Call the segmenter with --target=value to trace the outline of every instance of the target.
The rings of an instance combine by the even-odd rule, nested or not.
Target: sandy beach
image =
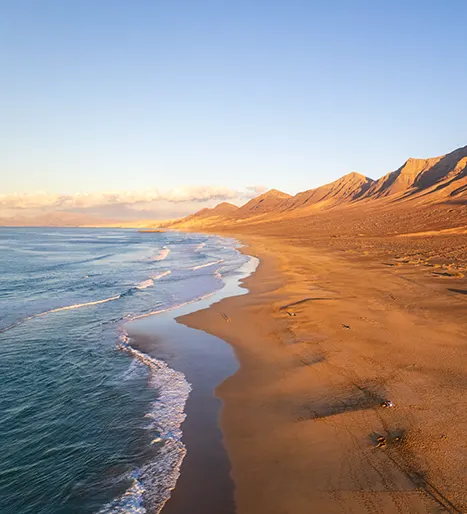
[[[207,308],[177,319],[182,323],[214,335],[231,344],[240,363],[240,369],[217,388],[216,393],[222,401],[221,426],[235,484],[235,498],[238,514],[337,513],[393,513],[466,512],[465,472],[467,460],[465,392],[467,361],[466,280],[460,276],[442,276],[415,259],[398,261],[386,252],[364,252],[349,248],[318,245],[309,240],[282,234],[259,235],[254,233],[237,235],[246,245],[244,252],[261,258],[258,270],[243,282],[250,294],[225,299]]]
[[[132,344],[144,353],[164,360],[173,369],[183,372],[192,387],[185,409],[186,418],[183,423],[183,441],[187,451],[181,466],[181,473],[176,485],[162,511],[166,514],[179,514],[190,512],[197,514],[216,514],[220,512],[227,514],[234,514],[233,485],[230,475],[230,465],[222,441],[222,436],[218,424],[220,401],[213,393],[214,387],[234,372],[237,366],[230,347],[222,341],[201,331],[193,330],[176,323],[169,313],[165,316],[156,316],[138,321],[131,326],[130,331]],[[151,506],[146,506],[148,512],[152,512]]]
[[[192,301],[173,309],[168,309],[155,315],[142,316],[125,325],[131,347],[151,357],[162,360],[173,370],[181,372],[190,385],[191,391],[184,409],[186,417],[182,423],[182,437],[186,452],[182,459],[179,477],[169,499],[162,508],[163,514],[235,514],[234,485],[230,472],[231,468],[219,425],[220,399],[215,393],[216,387],[239,368],[231,346],[222,340],[201,330],[195,330],[177,322],[175,316],[186,315],[198,309],[206,309],[214,302],[220,302],[222,298],[246,294],[245,288],[240,287],[239,281],[256,269],[257,259],[249,259],[226,278],[223,288],[196,301]],[[150,513],[155,512],[153,507],[148,500],[144,506]]]

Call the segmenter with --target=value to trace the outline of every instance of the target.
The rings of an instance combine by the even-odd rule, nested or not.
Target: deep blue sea
[[[151,496],[163,504],[175,484],[184,452],[180,428],[184,416],[182,412],[191,387],[182,374],[170,369],[166,364],[132,349],[126,336],[125,323],[136,318],[192,302],[222,288],[225,277],[239,269],[249,259],[238,252],[235,241],[214,236],[174,233],[139,233],[133,230],[112,229],[0,228],[0,514],[143,513],[142,493],[152,487]]]

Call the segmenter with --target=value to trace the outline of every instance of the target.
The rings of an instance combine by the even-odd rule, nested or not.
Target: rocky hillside
[[[283,192],[273,189],[272,189],[254,198],[238,209],[235,215],[238,218],[245,218],[261,214],[273,213],[280,209],[281,206],[288,200],[292,198],[292,196]]]
[[[221,204],[213,209],[205,209],[169,225],[174,228],[191,228],[234,224],[238,226],[258,222],[263,223],[281,220],[289,222],[295,218],[301,218],[321,212],[348,212],[344,217],[349,216],[353,219],[364,217],[369,213],[392,212],[391,219],[399,213],[406,213],[416,207],[467,206],[467,145],[443,156],[425,159],[410,158],[398,169],[389,173],[377,180],[372,179],[355,172],[350,173],[331,183],[299,193],[294,196],[273,189],[255,198],[238,208],[230,204]]]

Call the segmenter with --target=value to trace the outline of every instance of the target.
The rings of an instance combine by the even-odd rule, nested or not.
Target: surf
[[[118,300],[126,296],[134,294],[138,290],[142,290],[154,285],[154,281],[159,280],[168,275],[171,274],[171,270],[167,270],[142,281],[138,284],[117,295],[103,299],[80,303],[73,304],[54,308],[27,316],[14,322],[7,326],[0,329],[0,334],[8,331],[28,321],[51,314],[60,312],[74,310],[99,305]]]
[[[161,261],[166,259],[171,251],[168,247],[163,247],[161,251],[154,257],[153,258],[154,261]]]
[[[99,252],[100,259],[90,257],[97,254],[93,240],[95,231],[84,232],[89,240],[77,253],[75,246],[50,247],[34,256],[11,259],[6,245],[2,259],[3,285],[7,286],[3,298],[7,308],[0,333],[19,327],[1,336],[2,358],[12,361],[0,397],[0,404],[6,413],[6,399],[16,400],[15,379],[30,383],[28,372],[37,376],[37,385],[28,392],[29,402],[47,408],[48,430],[26,410],[20,416],[28,420],[27,431],[19,433],[16,419],[5,416],[2,434],[5,449],[18,445],[18,456],[11,456],[7,469],[15,470],[21,458],[21,436],[42,451],[43,436],[52,435],[59,449],[47,463],[40,459],[40,452],[31,458],[38,471],[24,487],[19,472],[15,471],[16,491],[9,495],[11,501],[6,513],[15,514],[26,497],[32,506],[34,514],[53,514],[59,504],[70,510],[87,508],[86,512],[137,514],[160,512],[177,482],[186,449],[182,440],[182,424],[186,402],[191,389],[186,377],[161,360],[159,355],[148,355],[129,338],[125,328],[130,321],[182,308],[213,295],[222,287],[221,276],[215,273],[220,260],[233,267],[243,259],[235,250],[227,251],[214,239],[209,238],[210,257],[194,252],[193,236],[164,234],[165,248],[156,234],[153,240],[127,231],[119,233],[119,243],[110,267],[104,259],[105,250]],[[22,246],[39,247],[44,244],[43,230],[35,229],[24,235],[12,232]],[[70,437],[79,438],[73,469],[69,469],[65,454]],[[60,431],[61,419],[71,419],[77,413],[71,436]],[[40,505],[33,493],[39,487],[47,493],[47,500]],[[51,269],[59,261],[71,263],[66,269]],[[35,270],[50,269],[46,275],[36,276]],[[59,471],[51,478],[50,465]],[[68,486],[73,487],[72,495],[65,495]],[[92,448],[93,456],[90,460],[86,448]],[[170,269],[161,262],[170,258]],[[130,448],[125,442],[133,439],[135,444]],[[208,272],[191,271],[207,267]],[[81,396],[86,391],[86,402]]]
[[[183,374],[170,368],[165,362],[151,357],[130,345],[130,339],[126,331],[122,327],[118,348],[146,366],[150,372],[149,386],[159,391],[158,399],[152,403],[145,417],[148,421],[147,429],[159,435],[153,438],[152,444],[161,446],[156,459],[129,473],[128,478],[132,479],[132,485],[119,497],[110,502],[100,510],[98,514],[145,514],[147,511],[144,505],[150,506],[150,513],[159,514],[170,497],[172,491],[175,487],[180,475],[180,468],[186,453],[186,448],[182,441],[182,433],[181,426],[186,417],[184,410],[186,402],[192,389]]]
[[[200,265],[190,268],[192,271],[215,265],[224,262],[223,258],[219,260]]]
[[[55,308],[28,316],[17,321],[13,323],[6,327],[0,329],[0,333],[3,333],[16,327],[30,320],[48,315],[49,314],[65,311],[79,309],[84,307],[88,307],[102,304],[120,299],[122,296],[121,294],[111,297],[99,300],[82,303],[79,303],[61,307]]]

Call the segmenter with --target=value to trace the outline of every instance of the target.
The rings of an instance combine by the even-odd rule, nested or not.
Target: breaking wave
[[[146,387],[146,380],[151,390],[134,411],[128,411],[130,415],[137,414],[137,418],[121,433],[143,429],[152,445],[138,455],[134,469],[121,475],[121,468],[111,469],[112,483],[111,495],[115,492],[114,485],[124,483],[125,492],[116,498],[106,497],[107,504],[96,508],[100,514],[135,514],[160,513],[177,483],[186,450],[182,440],[181,426],[185,418],[184,409],[192,387],[184,375],[170,368],[166,363],[141,352],[121,326],[130,321],[178,309],[214,295],[220,287],[223,272],[222,261],[228,271],[231,265],[230,256],[220,244],[211,248],[211,242],[198,244],[191,238],[174,239],[170,236],[148,249],[138,247],[139,241],[136,235],[134,254],[127,255],[127,238],[119,235],[122,240],[122,252],[102,254],[91,258],[64,264],[50,265],[50,261],[44,258],[38,262],[47,264],[34,267],[33,271],[57,271],[56,275],[43,274],[37,277],[31,287],[42,288],[43,302],[37,302],[25,284],[24,296],[35,301],[21,303],[1,321],[0,334],[31,320],[44,317],[44,337],[66,328],[86,327],[86,342],[91,350],[82,358],[95,360],[94,344],[107,355],[107,349],[115,353],[115,326],[119,327],[118,349],[128,354],[129,358],[122,357],[117,364],[117,384],[137,392]],[[113,265],[80,266],[89,262],[107,259],[117,255]],[[24,325],[17,338],[28,341],[28,329],[34,330],[38,328],[33,323]],[[110,479],[106,473],[100,486],[107,487]],[[93,477],[90,500],[95,504],[92,496],[96,490]],[[59,267],[68,266],[72,269],[61,272]],[[163,261],[170,255],[169,261],[160,264],[152,261]],[[70,312],[87,307],[91,309],[74,313]],[[50,278],[60,278],[58,286]],[[95,335],[102,335],[103,344]],[[207,272],[195,272],[207,267]],[[102,456],[108,450],[103,445]],[[110,463],[116,459],[110,454]],[[169,281],[162,279],[171,274]],[[94,242],[95,237],[90,238],[88,243]],[[205,254],[206,246],[211,250]],[[69,340],[73,346],[77,341]],[[142,443],[148,443],[144,436]]]
[[[171,274],[171,270],[168,270],[153,276],[150,278],[139,283],[136,287],[136,289],[141,289],[139,290],[145,289],[154,285],[154,281],[156,281],[170,274]]]
[[[154,261],[161,261],[167,258],[171,250],[167,247],[163,247],[161,251],[154,257],[153,258]]]
[[[55,308],[47,311],[39,312],[18,320],[3,328],[0,327],[0,334],[18,326],[32,319],[41,317],[55,312],[68,311],[76,309],[80,309],[83,307],[90,307],[93,305],[99,305],[103,303],[111,302],[132,294],[137,290],[145,289],[154,285],[154,281],[158,280],[171,274],[172,270],[166,270],[145,280],[141,281],[137,286],[131,287],[122,293],[102,300],[95,300],[90,302],[78,303]]]
[[[175,305],[161,309],[152,311],[138,315],[133,316],[127,320],[128,322],[143,318],[157,314],[162,314],[160,313],[168,312],[199,301],[214,295],[218,291],[213,291],[202,296],[197,297],[191,300]]]
[[[145,289],[153,285],[154,283],[153,279],[148,279],[139,283],[136,287],[136,289]]]
[[[183,374],[172,369],[163,362],[141,352],[130,345],[128,335],[122,331],[119,349],[132,355],[135,359],[148,367],[150,372],[149,385],[153,388],[158,390],[158,399],[151,404],[149,412],[145,416],[148,421],[147,429],[154,432],[153,444],[157,444],[159,448],[156,460],[132,472],[129,477],[132,481],[132,485],[125,493],[102,508],[98,514],[143,514],[147,512],[145,505],[154,514],[160,513],[164,505],[170,497],[171,492],[175,486],[180,474],[180,466],[186,454],[186,449],[181,439],[182,435],[181,426],[185,418],[184,408],[192,387],[186,380]]]
[[[3,333],[20,325],[27,321],[50,314],[65,311],[83,308],[84,307],[94,306],[117,300],[128,295],[132,294],[137,290],[142,290],[152,286],[154,282],[170,274],[172,270],[167,270],[141,282],[137,285],[120,294],[107,298],[83,303],[79,303],[55,308],[28,316],[18,320],[5,327],[0,328],[0,333]]]
[[[190,268],[190,270],[196,270],[207,267],[211,266],[224,262],[223,259],[221,259],[216,261],[200,265]]]
[[[171,270],[167,270],[151,277],[154,280],[158,280],[170,274],[171,274]]]
[[[0,329],[0,333],[5,332],[17,326],[22,324],[27,321],[53,313],[64,311],[77,309],[90,306],[97,305],[105,303],[112,301],[117,300],[123,296],[121,294],[115,296],[104,299],[82,303],[65,306],[52,309],[39,313],[37,313],[21,319],[13,323],[6,327]]]

